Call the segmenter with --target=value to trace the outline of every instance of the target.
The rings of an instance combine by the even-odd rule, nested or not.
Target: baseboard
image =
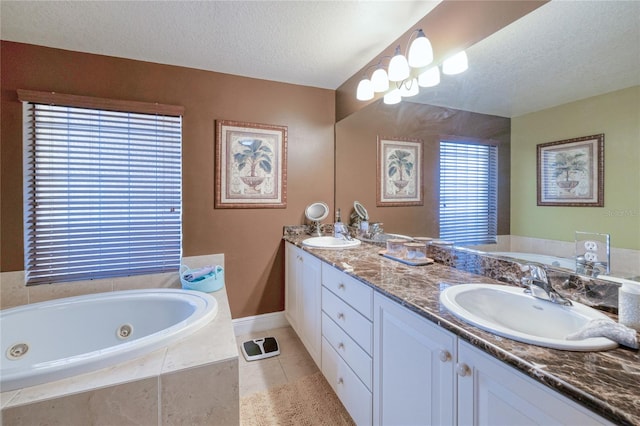
[[[289,326],[289,323],[285,316],[284,311],[234,319],[232,321],[235,335],[237,336],[271,329]]]

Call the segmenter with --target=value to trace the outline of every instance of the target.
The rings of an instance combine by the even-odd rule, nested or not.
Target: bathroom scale
[[[242,353],[247,361],[253,361],[275,356],[280,354],[278,343],[274,337],[265,337],[246,341],[241,345]]]

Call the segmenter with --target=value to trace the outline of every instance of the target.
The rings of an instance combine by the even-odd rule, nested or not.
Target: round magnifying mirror
[[[323,220],[327,217],[329,212],[329,208],[327,204],[322,202],[316,202],[309,205],[305,210],[305,215],[308,220],[316,222],[319,222]]]
[[[364,206],[360,203],[358,201],[354,201],[353,206],[355,211],[360,218],[361,220],[368,221],[368,213]]]

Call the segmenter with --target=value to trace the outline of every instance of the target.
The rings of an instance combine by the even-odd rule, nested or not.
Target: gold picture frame
[[[287,126],[261,124],[226,120],[216,120],[215,173],[216,177],[215,188],[215,208],[286,208],[287,170]]]
[[[423,172],[422,168],[423,156],[422,141],[415,139],[393,138],[386,138],[378,137],[377,176],[377,194],[376,205],[380,207],[389,206],[416,206],[424,204],[423,191]]]
[[[604,207],[604,133],[588,136],[540,144],[537,145],[537,206],[543,206]]]

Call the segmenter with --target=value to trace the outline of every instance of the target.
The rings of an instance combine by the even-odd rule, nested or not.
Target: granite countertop
[[[301,242],[307,235],[292,234],[285,235],[284,240],[290,242],[350,275],[413,311],[439,325],[539,382],[557,391],[616,424],[627,425],[640,425],[640,352],[622,347],[603,352],[577,352],[549,349],[500,337],[460,321],[446,310],[439,302],[440,291],[449,285],[478,282],[500,284],[504,283],[487,277],[466,272],[438,263],[422,266],[409,266],[379,255],[380,246],[364,243],[354,249],[336,250],[312,249],[302,246]]]

